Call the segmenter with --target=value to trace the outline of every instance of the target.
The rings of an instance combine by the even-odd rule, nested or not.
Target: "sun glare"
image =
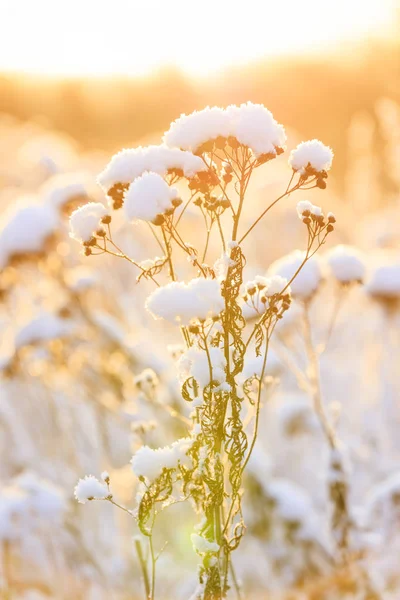
[[[262,56],[273,56],[296,52],[318,52],[334,45],[387,31],[393,14],[393,0],[337,0],[325,3],[318,0],[292,1],[242,0],[67,0],[0,0],[0,70],[56,75],[142,75],[164,64],[176,65],[191,74],[206,74],[223,66],[240,63]]]

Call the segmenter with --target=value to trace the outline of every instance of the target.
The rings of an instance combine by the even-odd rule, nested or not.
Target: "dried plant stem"
[[[183,208],[179,215],[175,224],[175,227],[176,229],[182,217],[192,200],[194,196],[194,194],[192,194],[183,207]]]
[[[133,518],[133,515],[131,511],[125,507],[114,501],[112,496],[110,496],[104,499],[109,502],[118,508],[126,513],[132,518]]]
[[[149,544],[151,563],[151,589],[150,591],[149,600],[154,600],[155,596],[156,574],[156,565],[157,559],[154,552],[153,539],[152,532],[149,537]]]
[[[261,405],[261,395],[263,387],[263,383],[265,372],[269,345],[269,341],[270,335],[266,331],[266,342],[262,368],[259,380],[257,396],[256,405],[256,414],[254,430],[252,441],[250,445],[249,451],[247,456],[243,464],[242,469],[242,473],[243,473],[251,457],[255,444],[257,440],[259,420]]]
[[[318,356],[314,347],[309,313],[309,301],[305,301],[304,306],[305,342],[307,355],[309,362],[310,370],[311,390],[314,408],[316,414],[321,425],[323,431],[331,449],[336,449],[337,446],[335,433],[329,421],[324,408],[322,398],[320,376],[320,372]]]
[[[175,228],[171,222],[169,233],[170,233],[172,238],[183,251],[191,257],[191,253],[190,249],[182,239],[180,235]],[[193,260],[193,264],[198,267],[203,276],[206,277],[206,272],[203,267],[198,261],[196,258]]]
[[[135,546],[143,578],[144,585],[145,591],[145,600],[149,598],[151,593],[150,584],[146,562],[144,558],[143,553],[141,542],[139,539],[135,539]]]
[[[226,249],[226,245],[224,236],[223,231],[220,220],[220,216],[218,215],[217,214],[216,218],[219,231],[221,239],[223,250],[225,253]]]
[[[304,306],[305,340],[307,354],[309,362],[312,398],[315,412],[318,418],[328,444],[331,450],[331,461],[330,470],[335,469],[335,479],[329,482],[330,497],[333,504],[332,526],[332,530],[337,539],[337,543],[340,557],[340,561],[345,565],[348,561],[348,550],[350,526],[350,517],[348,511],[348,490],[342,463],[338,451],[338,442],[335,431],[329,421],[324,408],[321,389],[319,359],[312,340],[312,332],[309,311],[309,301],[305,301]]]
[[[253,223],[250,227],[240,239],[238,243],[242,243],[244,240],[269,211],[281,200],[295,191],[301,187],[297,183],[293,188],[287,190],[280,196],[271,203],[261,214]]]
[[[205,246],[204,249],[202,257],[202,263],[206,262],[205,261],[209,245],[212,223],[211,223],[209,227],[206,222],[206,229],[207,229]]]
[[[149,223],[147,223],[150,230],[160,249],[163,253],[165,253],[165,249],[163,246],[156,233],[153,226]]]
[[[107,237],[108,238],[104,238],[104,247],[99,246],[95,246],[102,250],[102,252],[121,258],[123,258],[132,264],[139,269],[142,273],[146,273],[146,270],[142,267],[135,261],[124,253],[111,239]],[[106,241],[109,241],[113,245],[117,252],[113,252],[106,247]],[[158,282],[153,278],[155,277],[149,276],[157,286],[160,287]]]
[[[329,323],[325,340],[321,346],[318,350],[319,355],[320,354],[324,353],[327,347],[332,336],[333,331],[335,327],[340,310],[345,298],[346,292],[349,286],[345,287],[340,283],[340,287],[336,290],[334,304],[331,316]]]
[[[167,240],[166,235],[166,233],[164,227],[162,227],[162,233],[166,251],[169,268],[169,274],[172,281],[176,281],[172,258],[172,253],[170,245]]]
[[[237,600],[242,600],[242,596],[241,591],[234,567],[232,560],[231,559],[229,564],[232,580],[234,584]]]

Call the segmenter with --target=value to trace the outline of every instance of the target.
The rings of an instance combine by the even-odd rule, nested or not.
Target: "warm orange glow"
[[[92,75],[113,74],[136,75],[146,73],[164,64],[174,64],[193,74],[203,74],[227,65],[240,63],[265,55],[279,55],[291,52],[316,52],[325,50],[327,46],[340,46],[341,42],[387,32],[393,12],[394,0],[337,0],[327,3],[316,0],[200,0],[67,0],[1,0],[0,5],[0,70],[22,71],[34,73],[64,75]]]

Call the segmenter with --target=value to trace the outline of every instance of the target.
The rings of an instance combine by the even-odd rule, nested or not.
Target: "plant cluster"
[[[85,255],[110,254],[128,261],[137,269],[137,280],[150,279],[155,286],[145,305],[156,319],[166,319],[180,328],[185,346],[177,361],[182,397],[192,407],[187,436],[166,447],[154,449],[144,445],[132,458],[132,467],[141,484],[137,508],[129,510],[150,547],[151,577],[141,559],[147,598],[155,598],[155,570],[158,557],[153,546],[153,532],[158,514],[172,504],[188,499],[198,516],[198,523],[191,542],[200,559],[197,590],[193,598],[211,600],[224,599],[233,585],[240,594],[230,555],[239,547],[246,528],[243,515],[243,477],[256,443],[263,395],[268,386],[267,369],[270,341],[275,328],[291,306],[291,287],[334,228],[335,216],[308,202],[299,202],[297,212],[307,232],[306,248],[289,277],[272,273],[267,278],[261,274],[251,281],[245,282],[245,243],[254,229],[276,204],[299,190],[324,189],[333,157],[332,150],[316,140],[300,144],[289,156],[290,176],[286,190],[257,215],[250,226],[243,230],[241,217],[252,175],[285,151],[286,133],[264,106],[248,103],[223,109],[216,107],[182,116],[172,124],[161,145],[122,151],[114,157],[98,179],[109,199],[109,208],[101,203],[86,203],[70,215],[71,235],[83,244]],[[115,241],[112,232],[114,212],[121,210],[127,222],[143,221],[159,246],[162,256],[141,261],[127,255]],[[79,502],[101,498],[115,503],[108,479],[102,483],[91,477],[79,481],[75,493]],[[206,238],[202,249],[186,239],[185,215],[190,211],[199,211],[203,217]],[[176,258],[182,252],[193,267],[193,278],[186,282],[180,279]],[[334,506],[344,505],[345,493],[337,476],[332,488]],[[220,242],[220,256],[208,258],[211,231],[215,230]],[[329,442],[336,451],[336,443],[321,408],[317,406]],[[243,376],[245,362],[257,359],[257,366],[247,377]],[[246,305],[256,312],[256,318],[245,320]],[[139,380],[138,385],[152,389],[151,377]],[[244,416],[253,413],[250,427]],[[346,545],[343,532],[339,544]],[[333,468],[340,471],[340,459]]]

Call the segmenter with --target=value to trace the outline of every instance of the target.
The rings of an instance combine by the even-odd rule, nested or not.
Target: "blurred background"
[[[399,94],[399,37],[400,9],[396,0],[339,0],[322,4],[316,0],[292,1],[271,4],[260,0],[251,0],[247,3],[205,0],[201,2],[116,0],[111,4],[89,0],[69,2],[2,0],[0,7],[1,25],[0,48],[0,111],[16,118],[18,122],[33,121],[44,128],[71,136],[83,149],[113,151],[131,145],[144,137],[157,138],[176,117],[207,105],[239,103],[249,100],[264,103],[285,126],[295,128],[301,136],[320,137],[336,151],[335,178],[343,191],[348,154],[349,127],[355,117],[368,113],[376,123],[375,108],[378,100],[385,96],[397,101]],[[373,143],[378,152],[378,139]]]
[[[295,201],[306,198],[337,215],[337,226],[328,245],[351,244],[364,253],[368,282],[382,265],[390,270],[374,287],[355,285],[345,289],[323,269],[312,313],[312,336],[320,353],[324,401],[337,428],[350,462],[352,516],[362,532],[356,541],[357,553],[374,576],[373,593],[359,575],[335,572],[330,561],[329,455],[302,382],[308,368],[301,318],[302,303],[295,301],[288,324],[275,339],[269,372],[271,379],[260,435],[248,477],[247,533],[235,568],[250,597],[309,600],[397,600],[400,596],[400,444],[399,440],[400,158],[400,3],[395,0],[298,1],[234,0],[0,0],[0,469],[0,597],[8,600],[85,599],[135,600],[143,597],[138,562],[133,547],[134,524],[105,503],[77,505],[72,492],[78,477],[108,469],[116,496],[127,506],[134,505],[136,486],[128,460],[143,443],[158,447],[186,434],[185,419],[189,412],[180,394],[167,344],[179,343],[178,332],[151,318],[142,306],[151,288],[148,282],[137,287],[131,265],[109,256],[83,258],[79,244],[69,238],[67,215],[76,202],[106,200],[95,179],[116,151],[142,144],[159,143],[171,120],[207,105],[225,106],[248,101],[263,103],[287,129],[289,150],[302,140],[318,137],[336,153],[326,190],[314,190],[282,204],[257,230],[245,248],[249,278],[266,271],[272,261],[305,244],[304,228],[296,214]],[[159,600],[188,600],[195,586],[197,558],[188,539],[195,521],[191,511],[178,506],[161,522],[157,548],[170,541],[159,562]],[[286,153],[255,173],[244,215],[248,223],[285,188],[290,177]],[[141,261],[160,252],[140,225],[128,228],[117,215],[112,221],[125,252]],[[158,378],[156,389],[144,395],[134,378],[150,366]],[[188,210],[187,238],[199,244],[199,215]],[[218,256],[217,240],[210,240],[210,255]],[[182,257],[181,275],[192,272]]]

